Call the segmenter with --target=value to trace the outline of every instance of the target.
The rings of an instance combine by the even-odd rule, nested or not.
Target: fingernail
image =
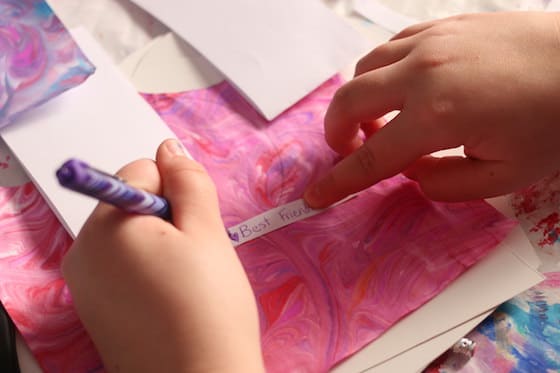
[[[186,156],[186,152],[184,146],[178,141],[174,139],[173,139],[166,142],[166,147],[169,152],[173,155],[180,156]]]

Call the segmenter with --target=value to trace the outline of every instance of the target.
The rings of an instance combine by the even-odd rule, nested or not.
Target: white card
[[[418,23],[418,20],[400,13],[385,5],[375,0],[354,0],[353,5],[356,12],[375,23],[391,32],[396,33],[414,24]]]
[[[435,19],[443,18],[463,13],[491,12],[500,11],[517,11],[528,10],[541,11],[545,9],[547,0],[495,0],[461,1],[433,0],[427,3],[422,2],[395,0],[353,0],[354,10],[358,13],[384,28],[394,33],[398,33],[405,28],[417,23]],[[547,10],[553,10],[554,5],[548,5]],[[554,2],[560,0],[551,0]]]
[[[318,0],[239,0],[233,1],[207,0],[203,1],[185,0],[132,0],[163,22],[194,47],[223,73],[267,119],[272,119],[301,99],[333,75],[352,63],[368,49],[363,36]]]
[[[113,173],[127,163],[140,158],[154,158],[158,146],[164,139],[176,137],[171,131],[128,81],[119,71],[95,40],[85,30],[78,30],[72,34],[83,51],[96,67],[96,72],[81,85],[65,93],[21,117],[16,122],[0,131],[1,135],[25,169],[71,236],[75,237],[96,204],[96,200],[62,188],[55,177],[56,170],[69,158],[79,158],[93,166],[109,173]]]
[[[560,0],[551,0],[548,5],[546,9],[548,11],[560,11]]]

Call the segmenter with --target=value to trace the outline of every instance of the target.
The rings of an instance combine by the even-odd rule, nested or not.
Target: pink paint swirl
[[[520,190],[513,194],[512,201],[512,205],[517,215],[520,219],[530,240],[541,253],[549,254],[550,262],[554,258],[557,263],[560,257],[560,170],[542,179],[530,186]]]
[[[312,218],[296,223],[239,247],[237,252],[247,272],[258,302],[265,362],[269,372],[324,372],[375,339],[400,319],[442,291],[447,285],[480,259],[502,240],[514,224],[484,202],[457,204],[434,203],[425,199],[414,182],[398,176],[378,184],[355,199]],[[273,122],[266,122],[226,83],[202,90],[170,95],[145,95],[147,99],[182,140],[194,157],[205,165],[217,185],[225,225],[233,225],[273,207],[300,197],[305,187],[335,162],[336,157],[325,145],[322,132],[322,115],[341,80],[335,77]],[[76,316],[58,268],[62,257],[70,244],[69,238],[32,185],[0,189],[0,271],[2,278],[0,296],[45,372],[80,372],[103,371],[99,358]]]
[[[241,246],[237,250],[251,281],[259,305],[265,362],[269,372],[324,372],[375,339],[400,319],[439,293],[451,282],[498,244],[515,224],[482,201],[458,204],[431,203],[421,193],[415,183],[400,175],[378,184],[355,199],[315,217],[296,223]],[[335,162],[336,157],[325,144],[322,132],[322,118],[327,105],[341,81],[336,77],[271,123],[264,121],[226,82],[209,89],[183,93],[145,96],[189,150],[193,157],[204,164],[218,186],[223,218],[228,227],[273,207],[300,198],[306,185],[323,173]]]
[[[59,270],[60,262],[72,241],[33,185],[29,183],[22,186],[10,188],[0,188],[0,271],[2,278],[0,285],[0,298],[24,338],[45,372],[78,372],[95,371],[95,367],[101,368],[101,363],[88,336],[74,311],[71,300]]]
[[[7,124],[20,114],[81,83],[93,72],[94,68],[85,57],[62,24],[45,2],[40,0],[0,0],[0,127]]]

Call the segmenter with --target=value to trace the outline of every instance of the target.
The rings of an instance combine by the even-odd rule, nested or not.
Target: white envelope
[[[210,0],[199,1],[189,0],[132,0],[164,23],[195,48],[223,73],[267,119],[272,119],[301,99],[337,72],[346,67],[367,50],[365,38],[318,0],[240,0],[232,1]]]

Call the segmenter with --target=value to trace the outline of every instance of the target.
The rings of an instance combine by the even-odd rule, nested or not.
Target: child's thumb
[[[196,220],[204,220],[208,219],[220,221],[218,202],[214,184],[202,165],[191,159],[183,147],[177,140],[170,139],[163,142],[157,150],[156,161],[162,180],[164,197],[170,202],[172,215],[172,222],[179,230],[184,231]]]

